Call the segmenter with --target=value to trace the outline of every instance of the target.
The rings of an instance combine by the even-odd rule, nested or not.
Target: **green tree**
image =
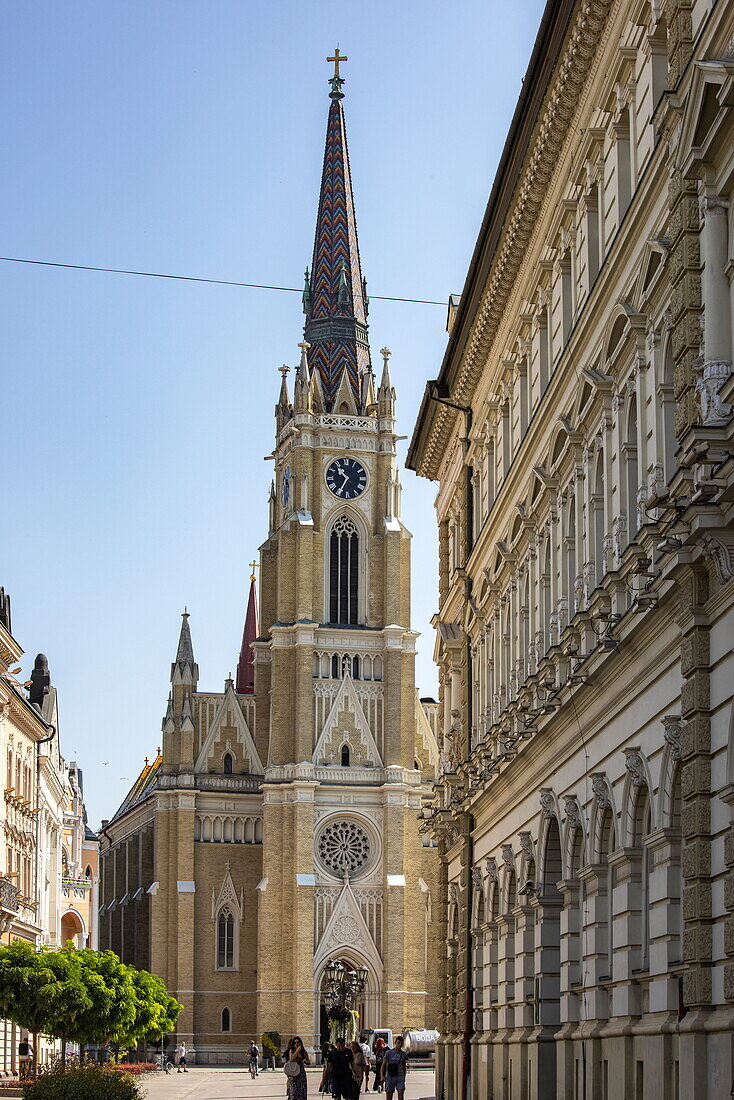
[[[39,1034],[47,1032],[53,1004],[58,1001],[60,993],[57,973],[48,965],[49,955],[38,951],[28,942],[16,939],[12,944],[0,947],[0,1014],[32,1034],[34,1076],[37,1068]]]
[[[85,972],[80,960],[80,953],[69,943],[59,951],[46,950],[40,953],[43,963],[52,973],[55,979],[49,990],[44,1027],[44,1033],[61,1040],[61,1066],[65,1067],[67,1041],[76,1038],[77,1021],[92,1009],[93,1001],[89,993]]]
[[[169,995],[165,985],[160,978],[144,970],[130,969],[136,1001],[135,1016],[128,1030],[117,1034],[114,1039],[123,1047],[133,1046],[142,1040],[158,1041],[175,1028],[176,1022],[183,1006]]]
[[[137,1009],[137,998],[131,968],[122,963],[114,952],[108,951],[99,953],[86,948],[76,952],[90,1000],[89,1008],[77,1016],[73,1030],[68,1037],[83,1045],[96,1043],[103,1046],[128,1033],[134,1021]]]

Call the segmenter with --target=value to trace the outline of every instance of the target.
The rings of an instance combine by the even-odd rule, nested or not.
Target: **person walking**
[[[299,1066],[299,1073],[288,1072],[287,1076],[288,1082],[288,1100],[307,1100],[307,1080],[305,1066],[310,1064],[310,1059],[300,1037],[295,1036],[291,1041],[287,1049],[288,1058],[287,1064]]]
[[[353,1056],[352,1065],[352,1073],[354,1081],[352,1100],[359,1100],[363,1080],[368,1072],[368,1064],[360,1044],[355,1040],[349,1045]]]
[[[353,1100],[354,1090],[354,1076],[352,1072],[353,1055],[351,1050],[346,1049],[344,1037],[338,1037],[335,1041],[335,1045],[328,1051],[320,1088],[324,1091],[329,1089],[334,1100]]]
[[[371,1069],[371,1053],[369,1045],[365,1040],[360,1043],[360,1048],[364,1056],[366,1064],[366,1069],[364,1077],[365,1092],[369,1092],[369,1076]]]
[[[249,1064],[251,1072],[254,1070],[254,1076],[259,1076],[259,1062],[260,1052],[258,1047],[254,1040],[250,1043],[249,1056]]]
[[[390,1098],[397,1091],[399,1100],[404,1100],[405,1084],[405,1078],[407,1070],[407,1055],[403,1050],[403,1037],[399,1035],[395,1040],[395,1047],[386,1051],[382,1064],[382,1076],[386,1093]]]
[[[182,1042],[178,1048],[178,1073],[182,1072],[187,1073],[187,1048],[185,1042]]]
[[[375,1067],[374,1072],[374,1087],[376,1092],[382,1092],[383,1088],[382,1071],[382,1065],[387,1048],[386,1041],[379,1035],[374,1044]]]

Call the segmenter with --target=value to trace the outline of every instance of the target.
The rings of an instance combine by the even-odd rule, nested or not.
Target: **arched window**
[[[13,787],[13,754],[11,749],[8,749],[7,758],[7,781],[6,785],[9,789]]]
[[[69,873],[69,859],[67,850],[64,848],[62,848],[62,877],[68,877]]]
[[[90,880],[92,879],[92,870],[90,865],[87,865],[87,866],[85,870],[85,877]]]
[[[234,918],[230,909],[226,906],[219,914],[217,925],[217,969],[232,969],[234,965]]]
[[[231,1019],[230,1010],[226,1007],[222,1009],[221,1018],[221,1032],[230,1032],[231,1028]]]
[[[228,752],[224,754],[223,763],[223,770],[224,774],[233,774],[233,756]]]
[[[349,767],[350,763],[350,752],[349,745],[345,743],[341,749],[341,766],[345,767]]]
[[[341,515],[332,528],[330,539],[329,582],[329,622],[342,625],[358,625],[359,573],[359,538],[356,525],[350,517]]]

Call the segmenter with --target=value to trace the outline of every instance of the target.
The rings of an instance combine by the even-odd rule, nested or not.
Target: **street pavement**
[[[173,1072],[169,1075],[157,1072],[153,1075],[146,1075],[143,1079],[147,1100],[234,1100],[239,1097],[248,1100],[286,1100],[286,1077],[282,1070],[262,1072],[253,1080],[246,1068],[191,1067],[187,1074]],[[415,1070],[409,1072],[406,1083],[405,1100],[421,1100],[434,1097],[434,1074],[432,1070]],[[321,1069],[310,1069],[308,1073],[309,1100],[321,1100],[318,1088],[321,1076]],[[383,1094],[376,1094],[371,1090],[360,1094],[360,1100],[371,1100]]]

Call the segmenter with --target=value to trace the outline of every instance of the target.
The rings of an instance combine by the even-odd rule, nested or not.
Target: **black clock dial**
[[[334,460],[328,467],[326,473],[327,486],[334,495],[344,500],[354,500],[362,494],[366,487],[366,472],[363,466],[353,458],[346,457]]]

